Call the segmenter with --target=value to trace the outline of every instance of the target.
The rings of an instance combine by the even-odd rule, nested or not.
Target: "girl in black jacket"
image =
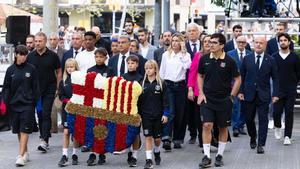
[[[59,160],[58,166],[61,167],[66,166],[68,161],[68,152],[70,136],[69,132],[67,118],[68,114],[69,113],[65,111],[65,107],[66,105],[69,101],[72,96],[72,92],[71,73],[79,70],[79,68],[78,64],[75,59],[71,58],[66,60],[65,64],[65,68],[63,76],[63,80],[60,82],[59,89],[59,98],[62,102],[62,124],[64,128],[63,139],[63,154],[60,161]],[[77,165],[78,163],[78,155],[77,157],[78,144],[74,139],[73,142],[73,150],[72,161],[72,165]]]
[[[33,127],[33,123],[35,112],[35,104],[39,96],[39,89],[37,75],[36,70],[34,66],[26,62],[28,51],[25,45],[20,45],[16,47],[15,54],[15,63],[8,68],[6,72],[3,87],[3,99],[11,118],[12,132],[18,135],[19,143],[19,154],[17,158],[16,165],[19,166],[24,166],[29,159],[29,156],[27,146],[29,135],[32,131]]]
[[[145,76],[142,85],[143,91],[139,98],[138,103],[139,113],[142,118],[143,132],[145,137],[146,155],[146,163],[144,167],[146,169],[153,168],[152,156],[153,142],[154,140],[154,153],[155,161],[156,165],[159,165],[161,160],[160,155],[161,134],[162,130],[163,124],[167,123],[168,119],[169,111],[168,100],[166,92],[166,86],[160,77],[159,72],[158,64],[153,60],[148,60],[145,64]]]

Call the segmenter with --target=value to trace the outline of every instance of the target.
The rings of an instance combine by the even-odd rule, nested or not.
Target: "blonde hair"
[[[168,51],[170,57],[173,50],[172,47],[172,40],[175,36],[176,37],[182,42],[185,42],[185,40],[184,36],[180,33],[174,33],[171,38],[171,44],[167,51]]]
[[[162,90],[163,90],[163,86],[162,83],[163,85],[163,80],[160,78],[159,69],[157,62],[155,60],[151,59],[152,60],[148,60],[145,64],[145,68],[146,70],[146,66],[151,66],[155,68],[156,78],[157,83],[158,83]],[[147,77],[147,75],[145,72],[144,78],[142,82],[142,87],[144,88],[145,81]]]
[[[65,64],[65,68],[63,74],[63,81],[64,83],[67,78],[68,74],[67,69],[67,65],[73,64],[75,66],[75,70],[78,71],[79,70],[79,66],[76,60],[72,58],[70,58],[66,60]]]

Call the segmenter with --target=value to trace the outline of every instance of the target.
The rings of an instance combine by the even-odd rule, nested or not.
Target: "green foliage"
[[[225,5],[225,0],[211,0],[211,3],[215,4],[217,6],[224,7]]]

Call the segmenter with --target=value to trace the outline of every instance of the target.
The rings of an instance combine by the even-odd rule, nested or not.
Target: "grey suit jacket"
[[[154,59],[154,52],[157,48],[156,47],[149,44],[149,47],[148,52],[146,56],[146,58],[147,60]],[[142,55],[141,52],[140,54]]]
[[[57,54],[59,57],[60,62],[62,62],[63,54],[68,50],[61,48],[59,45],[58,47]]]

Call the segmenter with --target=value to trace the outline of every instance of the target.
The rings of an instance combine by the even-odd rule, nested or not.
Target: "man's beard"
[[[284,50],[288,49],[290,47],[288,46],[280,46],[281,49]]]

